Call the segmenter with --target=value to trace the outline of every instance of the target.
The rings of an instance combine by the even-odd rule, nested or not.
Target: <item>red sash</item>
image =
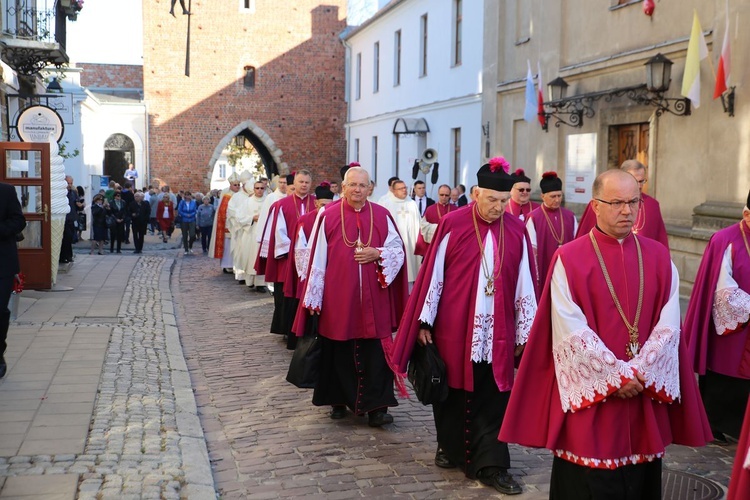
[[[220,259],[223,257],[224,249],[224,235],[226,231],[226,220],[228,204],[233,194],[231,192],[223,195],[221,201],[217,217],[216,239],[215,244],[214,258]]]

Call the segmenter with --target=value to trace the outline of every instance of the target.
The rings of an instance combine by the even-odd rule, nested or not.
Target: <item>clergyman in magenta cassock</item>
[[[444,184],[439,187],[438,192],[438,201],[426,208],[424,215],[420,221],[420,232],[415,247],[415,255],[425,257],[429,244],[431,242],[439,222],[443,216],[459,208],[458,206],[450,204],[450,186]]]
[[[447,400],[433,405],[438,447],[435,462],[440,467],[461,467],[468,478],[477,478],[507,494],[521,493],[521,489],[509,474],[510,460],[507,445],[496,440],[513,383],[516,348],[524,344],[536,311],[536,296],[530,258],[530,245],[521,220],[504,210],[515,179],[503,170],[500,159],[493,159],[478,171],[479,196],[477,201],[442,217],[412,292],[395,340],[394,363],[403,374],[418,339],[427,331],[445,363],[449,392]]]
[[[699,374],[699,383],[713,433],[718,441],[725,441],[723,433],[738,439],[750,390],[750,293],[750,209],[746,206],[743,211],[743,220],[717,232],[712,236],[705,250],[694,284],[683,327],[695,372]],[[750,204],[750,194],[746,203]]]
[[[594,197],[603,200],[596,203],[598,225],[589,234],[559,248],[553,256],[552,265],[522,359],[499,439],[554,451],[550,497],[566,499],[609,498],[626,498],[661,499],[661,459],[668,443],[702,447],[712,438],[680,328],[679,278],[666,248],[656,241],[634,235],[630,230],[640,203],[637,184],[631,176],[617,169],[602,173],[594,184]]]
[[[384,207],[367,201],[369,174],[360,167],[351,167],[343,183],[344,197],[320,211],[312,232],[312,247],[303,297],[292,330],[299,336],[305,335],[310,314],[318,314],[318,332],[322,339],[319,381],[314,388],[313,404],[317,406],[332,406],[331,418],[344,418],[347,407],[357,415],[367,414],[370,426],[379,426],[393,421],[386,409],[398,404],[393,393],[394,377],[388,362],[393,345],[392,334],[398,326],[408,294],[408,285],[404,263],[404,246],[393,219]]]
[[[524,170],[519,168],[512,175],[517,179],[511,191],[511,197],[506,208],[508,212],[524,221],[530,212],[539,207],[537,203],[530,201],[531,191],[530,178],[526,175]]]
[[[573,212],[561,206],[562,198],[562,181],[555,172],[545,172],[542,177],[540,184],[543,202],[538,208],[529,213],[526,220],[526,228],[533,250],[539,283],[537,289],[540,294],[542,286],[545,282],[551,260],[554,253],[560,246],[573,240],[577,227],[577,222]]]

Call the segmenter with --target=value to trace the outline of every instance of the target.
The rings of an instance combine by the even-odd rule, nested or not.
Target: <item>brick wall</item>
[[[335,176],[346,157],[344,126],[346,115],[344,96],[344,48],[337,35],[345,28],[346,0],[329,0],[325,5],[313,0],[299,0],[279,3],[271,0],[255,0],[256,13],[239,13],[239,0],[192,0],[190,51],[190,77],[185,76],[185,53],[188,16],[169,16],[169,0],[156,0],[144,3],[144,90],[149,109],[149,149],[152,178],[158,178],[177,188],[206,190],[210,176],[210,162],[216,146],[239,124],[251,120],[282,151],[281,160],[292,170],[305,167],[313,171],[316,181]],[[255,89],[244,88],[244,66],[255,66]]]
[[[81,85],[85,87],[102,88],[118,88],[139,89],[143,89],[143,67],[139,65],[124,65],[84,63],[77,63],[76,66],[83,69],[81,73]]]

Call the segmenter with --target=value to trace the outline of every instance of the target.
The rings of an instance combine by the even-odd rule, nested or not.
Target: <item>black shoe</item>
[[[337,405],[332,407],[332,411],[330,413],[330,418],[336,420],[341,419],[345,417],[347,412],[346,406],[341,405]]]
[[[479,471],[477,478],[485,485],[493,487],[499,492],[508,495],[514,495],[522,493],[522,489],[510,474],[506,470],[492,467],[488,467]]]
[[[714,437],[713,441],[710,443],[712,444],[720,446],[727,446],[730,444],[723,432],[718,431],[714,431],[712,430]]]
[[[4,357],[0,356],[0,378],[4,377],[7,371],[7,364],[5,360],[4,361]]]
[[[434,461],[435,465],[441,468],[448,469],[456,468],[456,464],[452,462],[444,451],[439,447],[438,448],[435,457]]]
[[[368,425],[371,427],[380,427],[384,425],[389,424],[393,422],[393,417],[386,412],[382,410],[371,412],[368,415]]]
[[[255,291],[259,293],[267,293],[267,288],[264,286],[257,286],[256,288],[255,286]]]
[[[247,284],[245,283],[247,282],[243,279],[244,280],[238,280],[238,284],[243,285]]]

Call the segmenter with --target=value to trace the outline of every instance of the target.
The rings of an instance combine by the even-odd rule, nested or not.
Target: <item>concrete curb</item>
[[[171,285],[171,277],[175,269],[179,272],[179,264],[175,258],[170,266],[163,266],[159,280],[159,289],[161,297],[167,351],[176,405],[176,418],[185,476],[184,496],[191,499],[216,499],[217,497],[205,439],[199,417],[190,377],[185,360],[176,323]]]

